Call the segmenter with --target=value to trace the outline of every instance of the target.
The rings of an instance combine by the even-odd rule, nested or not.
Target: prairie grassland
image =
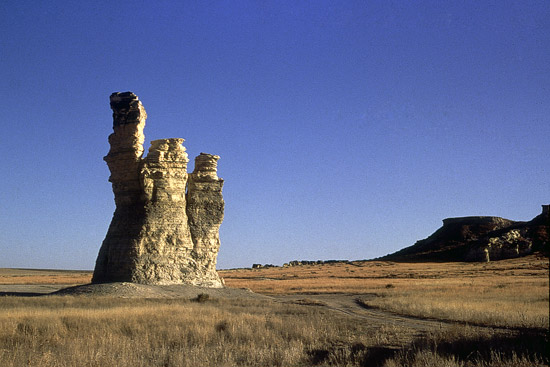
[[[359,325],[353,320],[311,307],[282,304],[268,301],[238,300],[210,300],[202,303],[183,300],[149,299],[135,300],[108,298],[70,297],[51,297],[34,298],[0,297],[0,366],[7,366],[256,366],[293,366],[310,365],[318,360],[331,365],[355,365],[366,358],[370,346],[390,344],[400,331],[390,328],[372,330],[366,325]]]
[[[528,257],[487,263],[402,263],[373,261],[278,268],[229,270],[220,272],[228,286],[249,288],[255,292],[273,295],[299,293],[349,293],[375,295],[362,300],[365,306],[378,308],[402,314],[458,321],[481,325],[549,329],[549,265],[547,257],[533,255]]]
[[[221,271],[228,286],[249,288],[264,294],[313,293],[344,293],[365,294],[365,305],[414,315],[462,320],[471,323],[535,328],[521,331],[481,329],[469,326],[443,326],[427,334],[415,336],[415,330],[392,324],[374,327],[369,322],[333,312],[314,303],[290,304],[259,300],[207,300],[201,303],[182,299],[130,299],[99,297],[53,296],[39,297],[0,297],[0,366],[164,366],[377,366],[522,367],[548,365],[548,333],[539,329],[548,323],[548,258],[532,257],[485,264],[360,262],[344,264],[251,270],[244,269]],[[6,284],[33,284],[31,280],[52,285],[52,280],[65,279],[60,284],[88,283],[91,273],[38,271],[2,269],[0,276],[18,275],[19,281],[27,275],[26,282]]]
[[[29,285],[52,284],[75,285],[90,283],[93,272],[87,271],[50,270],[28,269],[12,269],[0,268],[0,284],[9,285]]]
[[[413,286],[408,286],[398,282],[388,284],[388,288],[378,291],[376,299],[360,300],[365,306],[378,308],[394,312],[413,316],[434,318],[442,320],[460,321],[472,324],[521,328],[532,328],[549,329],[549,311],[548,282],[541,282],[525,277],[511,281],[502,281],[496,282],[492,279],[477,279],[473,282],[467,282],[444,280],[436,280],[432,282],[419,282]]]
[[[391,326],[376,328],[370,327],[368,323],[336,314],[315,306],[302,306],[255,300],[210,300],[201,303],[178,299],[130,299],[95,297],[48,296],[31,298],[0,297],[0,366],[7,366],[159,366],[167,367],[178,366],[380,366],[393,367],[400,366],[499,367],[512,366],[521,367],[544,366],[548,361],[548,353],[544,351],[548,339],[538,334],[480,332],[469,327],[451,326],[416,339],[403,340],[402,335],[408,331]]]

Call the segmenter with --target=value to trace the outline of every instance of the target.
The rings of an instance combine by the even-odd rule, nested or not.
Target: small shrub
[[[228,332],[229,327],[229,323],[225,320],[220,322],[215,325],[215,329],[216,331],[221,333],[222,332]]]
[[[204,303],[210,300],[210,296],[209,295],[205,293],[200,293],[202,294],[197,295],[196,302],[200,303]]]

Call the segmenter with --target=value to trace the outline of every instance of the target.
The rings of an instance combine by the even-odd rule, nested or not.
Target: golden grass
[[[222,301],[216,300],[199,303],[182,300],[131,300],[107,298],[65,297],[24,298],[6,297],[0,298],[0,366],[237,366],[292,366],[309,365],[316,356],[316,351],[326,351],[322,358],[330,365],[344,365],[365,357],[368,347],[387,343],[400,331],[387,329],[372,330],[349,319],[310,307],[257,301]]]
[[[174,299],[122,299],[99,297],[50,296],[32,298],[0,297],[0,365],[5,367],[22,366],[62,367],[67,366],[149,366],[154,367],[193,366],[432,366],[467,367],[544,366],[549,357],[544,351],[548,340],[538,335],[484,332],[472,328],[454,326],[438,330],[417,340],[402,338],[411,331],[393,326],[375,328],[363,322],[313,306],[284,304],[267,301],[237,300],[209,300],[201,303]]]
[[[472,324],[524,328],[538,328],[547,329],[549,325],[549,315],[548,281],[534,279],[527,277],[516,277],[507,281],[481,277],[467,282],[446,279],[429,282],[421,281],[413,285],[409,285],[396,282],[390,287],[379,290],[375,299],[362,300],[366,306],[379,308],[402,314],[471,323]]]
[[[459,321],[484,325],[545,328],[549,328],[549,305],[548,258],[533,255],[528,257],[488,263],[402,263],[375,261],[282,268],[226,270],[220,272],[228,286],[249,288],[256,292],[273,295],[299,293],[351,293],[372,295],[364,300],[365,305],[409,315]]]
[[[55,270],[16,269],[12,269],[0,268],[0,284],[7,285],[31,285],[52,284],[75,285],[91,283],[92,271],[77,271]]]
[[[221,270],[220,274],[229,287],[248,288],[256,292],[269,295],[286,294],[329,293],[349,293],[371,295],[362,299],[365,305],[408,315],[466,322],[474,324],[515,327],[549,328],[549,305],[548,258],[533,255],[528,257],[487,263],[401,263],[382,261],[365,261],[346,264],[331,264],[278,268]],[[80,284],[89,283],[92,272],[12,269],[0,269],[0,284]]]
[[[224,270],[220,272],[228,286],[249,288],[257,292],[271,294],[344,292],[363,295],[365,305],[400,313],[486,325],[538,328],[537,332],[493,331],[464,326],[444,326],[414,340],[415,330],[391,325],[380,327],[371,326],[367,320],[354,319],[320,307],[318,302],[306,297],[296,305],[254,300],[207,300],[202,303],[179,299],[121,299],[101,297],[50,296],[44,297],[0,297],[0,366],[164,366],[375,366],[522,367],[548,365],[548,337],[539,329],[548,326],[548,258],[532,257],[489,263],[417,263],[369,262],[285,268]],[[76,284],[89,282],[91,272],[76,272],[0,269],[0,284]]]

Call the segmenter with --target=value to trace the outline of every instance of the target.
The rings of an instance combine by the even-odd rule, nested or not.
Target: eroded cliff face
[[[550,251],[550,205],[543,205],[542,213],[529,222],[513,221],[498,217],[472,217],[448,218],[443,220],[443,226],[427,238],[416,242],[414,245],[384,257],[382,259],[401,261],[489,261],[505,259],[528,255],[534,252],[541,252],[547,255]]]
[[[223,219],[224,203],[222,195],[223,180],[217,177],[217,156],[203,153],[196,158],[195,171],[189,176],[187,172],[188,156],[182,144],[183,138],[153,140],[147,156],[142,159],[144,138],[143,131],[147,114],[137,96],[130,92],[112,94],[110,98],[113,111],[113,134],[108,138],[111,148],[105,159],[111,172],[109,180],[112,184],[116,206],[113,218],[97,259],[92,282],[124,281],[148,284],[177,284],[182,283],[210,287],[222,287],[223,283],[216,271],[216,260],[220,245],[219,228]]]
[[[512,258],[528,255],[536,251],[540,252],[548,256],[550,248],[550,205],[542,205],[542,213],[528,222],[517,222],[513,225],[494,231],[477,241],[473,243],[466,255],[466,260],[471,261],[488,261]]]

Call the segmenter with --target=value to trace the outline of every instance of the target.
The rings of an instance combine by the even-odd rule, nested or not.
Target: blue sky
[[[52,1],[48,2],[4,0],[0,4],[0,124],[2,140],[0,147],[0,267],[92,269],[115,208],[104,157],[112,124],[108,96],[115,91],[134,91],[147,109],[146,142],[160,138],[183,137],[191,159],[202,152],[221,155],[218,174],[225,179],[226,216],[221,231],[220,268],[249,266],[253,263],[281,263],[295,259],[364,259],[386,255],[426,237],[440,227],[442,218],[472,215],[492,215],[527,221],[540,213],[540,204],[550,204],[550,157],[547,140],[550,135],[550,3],[546,1],[487,2],[329,1]]]

